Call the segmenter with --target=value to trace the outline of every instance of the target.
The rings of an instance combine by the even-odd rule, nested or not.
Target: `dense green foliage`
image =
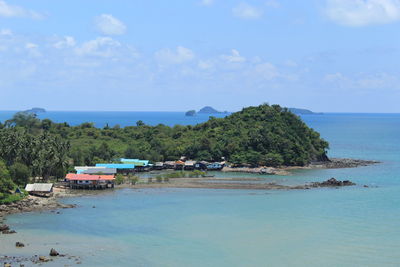
[[[305,125],[300,118],[287,110],[276,105],[270,106],[265,104],[260,106],[246,108],[225,118],[215,118],[211,117],[209,121],[193,126],[184,126],[178,125],[171,127],[163,125],[149,126],[139,120],[136,125],[122,128],[117,125],[113,127],[95,128],[92,123],[85,123],[71,128],[67,123],[54,123],[49,120],[39,120],[31,113],[19,113],[0,127],[0,159],[4,160],[8,174],[0,177],[0,192],[4,192],[11,177],[15,184],[22,184],[27,182],[27,174],[33,177],[42,177],[46,179],[53,177],[62,177],[68,169],[75,165],[91,165],[101,162],[109,162],[116,158],[122,157],[147,159],[153,161],[175,160],[182,156],[197,160],[220,161],[224,158],[230,163],[273,166],[284,165],[304,165],[313,160],[326,160],[326,150],[329,144],[320,138],[319,134]]]

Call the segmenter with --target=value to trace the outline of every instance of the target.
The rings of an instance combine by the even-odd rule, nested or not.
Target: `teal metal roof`
[[[126,163],[126,162],[135,164],[139,166],[147,166],[149,164],[149,160],[143,160],[135,159],[131,159],[121,158],[120,161]]]
[[[96,167],[104,167],[108,168],[123,169],[134,169],[135,167],[135,165],[133,164],[120,164],[108,163],[106,164],[96,164]]]

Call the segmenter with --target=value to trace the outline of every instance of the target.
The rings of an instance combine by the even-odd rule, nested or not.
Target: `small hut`
[[[53,189],[53,184],[51,183],[37,183],[33,184],[27,184],[25,188],[26,191],[31,195],[33,195],[43,197],[49,197],[52,195]]]
[[[185,162],[184,165],[184,170],[194,170],[195,168],[195,161],[189,161],[189,160]]]
[[[160,170],[164,169],[164,163],[162,162],[157,162],[153,165],[153,169],[156,170]]]

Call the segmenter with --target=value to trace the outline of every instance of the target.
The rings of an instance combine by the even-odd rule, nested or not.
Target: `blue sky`
[[[0,110],[18,110],[38,106],[53,110],[159,110],[172,111],[197,109],[208,104],[218,109],[235,111],[245,106],[276,102],[284,106],[308,108],[317,111],[348,112],[400,112],[400,0],[221,0],[142,1],[128,0],[48,0],[22,1],[0,0]]]

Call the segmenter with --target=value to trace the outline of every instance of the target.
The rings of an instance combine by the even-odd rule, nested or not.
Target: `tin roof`
[[[66,179],[69,180],[79,180],[89,181],[106,180],[113,180],[115,179],[114,175],[98,175],[82,174],[78,174],[70,173],[66,175]]]
[[[51,183],[36,183],[34,184],[27,184],[25,188],[26,191],[31,192],[51,192],[53,187],[53,184]]]
[[[102,167],[98,167],[96,168],[92,168],[85,170],[76,172],[79,174],[115,174],[117,173],[117,169],[115,168],[108,168]]]

